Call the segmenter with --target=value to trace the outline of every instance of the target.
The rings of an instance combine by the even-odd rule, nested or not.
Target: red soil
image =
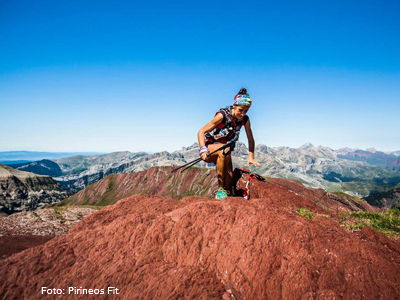
[[[257,199],[227,198],[221,201],[198,197],[187,197],[180,201],[156,196],[138,195],[127,198],[90,215],[71,229],[67,235],[55,238],[43,245],[27,250],[3,260],[0,269],[0,297],[7,299],[17,298],[42,299],[40,287],[61,288],[76,287],[105,289],[109,286],[118,287],[120,294],[113,297],[120,299],[230,298],[235,299],[305,299],[313,298],[390,299],[400,298],[400,244],[367,227],[357,234],[346,231],[334,220],[319,215],[310,220],[296,214],[296,208],[303,207],[317,213],[330,214],[316,203],[279,185],[271,183],[267,191],[262,191],[263,196]],[[102,298],[94,295],[85,295],[85,298]],[[79,295],[69,295],[72,300]]]
[[[26,235],[19,235],[17,236],[0,236],[0,259],[3,259],[15,253],[17,253],[29,248],[37,246],[42,244],[52,239],[55,236],[48,236]]]
[[[321,213],[336,214],[347,213],[355,211],[380,211],[380,209],[370,205],[365,201],[360,199],[356,201],[351,197],[345,194],[338,195],[327,192],[322,189],[307,188],[299,182],[291,180],[278,178],[268,178],[266,182],[262,182],[255,180],[250,180],[250,198],[262,198],[267,197],[281,201],[289,201],[294,197],[298,199],[305,199],[310,200],[319,206],[319,212]],[[245,185],[245,181],[247,177],[243,175],[238,181],[237,186],[238,189],[243,189]],[[307,203],[303,203],[303,208],[308,208]],[[279,199],[283,197],[286,199]]]

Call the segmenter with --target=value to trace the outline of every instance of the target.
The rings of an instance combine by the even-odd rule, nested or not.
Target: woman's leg
[[[232,193],[233,179],[233,171],[232,158],[230,154],[229,156],[229,160],[226,174],[224,184],[225,189],[231,193]]]
[[[216,169],[218,177],[218,183],[219,187],[222,187],[231,193],[233,181],[233,175],[231,155],[224,156],[223,150],[221,150],[208,157],[207,162],[216,164]],[[224,145],[225,144],[209,144],[208,147],[211,153]],[[224,152],[228,152],[230,148],[226,148]]]

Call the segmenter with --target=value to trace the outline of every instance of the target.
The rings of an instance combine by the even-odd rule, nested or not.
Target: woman
[[[229,148],[224,152],[229,154],[225,156],[223,149],[209,156],[207,155],[213,152],[231,140],[238,137],[242,126],[244,126],[247,135],[249,147],[249,154],[247,166],[254,165],[261,166],[254,158],[254,151],[255,143],[252,132],[249,117],[246,115],[250,107],[252,102],[245,88],[242,88],[235,97],[233,105],[227,107],[219,110],[211,121],[201,128],[198,133],[198,141],[200,148],[200,156],[202,160],[208,163],[215,163],[218,176],[218,183],[219,187],[216,194],[216,199],[220,200],[232,195],[233,185],[233,173],[232,160],[229,150]]]

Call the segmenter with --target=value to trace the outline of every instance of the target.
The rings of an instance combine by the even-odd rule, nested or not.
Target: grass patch
[[[61,222],[59,223],[64,224],[65,222],[65,220],[61,213],[63,211],[67,209],[65,208],[57,207],[53,207],[53,208],[55,212],[56,218]]]
[[[41,207],[41,208],[45,209],[43,208],[56,208],[67,207],[69,203],[69,201],[65,201],[70,198],[66,198],[68,199],[65,199],[59,202],[48,204]]]
[[[348,197],[359,203],[362,203],[363,202],[359,197],[350,195],[343,192],[336,191],[334,192],[333,193],[340,197]]]
[[[311,220],[312,220],[314,216],[323,217],[330,218],[328,219],[333,219],[333,217],[329,215],[326,214],[314,213],[307,209],[303,208],[298,208],[296,211],[298,214],[302,216]]]
[[[400,240],[400,210],[396,209],[392,209],[382,212],[355,212],[341,215],[340,224],[347,229],[352,231],[356,231],[361,230],[364,226],[368,226],[388,236],[397,240]]]
[[[314,212],[313,214],[310,210],[302,208],[298,208],[296,211],[298,214],[302,216],[311,220],[312,220],[313,216],[314,218]]]
[[[62,212],[60,211],[66,210],[70,208],[91,208],[97,210],[99,210],[103,208],[105,206],[95,205],[90,205],[82,204],[74,205],[76,204],[68,205],[58,205],[62,202],[58,203],[55,203],[46,205],[39,208],[40,209],[46,209],[51,208],[55,210],[57,213],[57,211]]]

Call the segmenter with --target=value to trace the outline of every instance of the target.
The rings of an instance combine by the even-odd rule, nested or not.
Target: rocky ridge
[[[20,171],[4,165],[0,164],[0,210],[7,214],[28,210],[31,210],[44,205],[60,201],[68,197],[71,193],[63,190],[55,180],[48,176],[37,175],[32,173]]]
[[[62,176],[62,171],[58,164],[48,159],[44,159],[42,160],[26,163],[20,163],[9,165],[11,167],[22,171],[29,172],[36,174],[40,174],[47,175],[53,177]]]

